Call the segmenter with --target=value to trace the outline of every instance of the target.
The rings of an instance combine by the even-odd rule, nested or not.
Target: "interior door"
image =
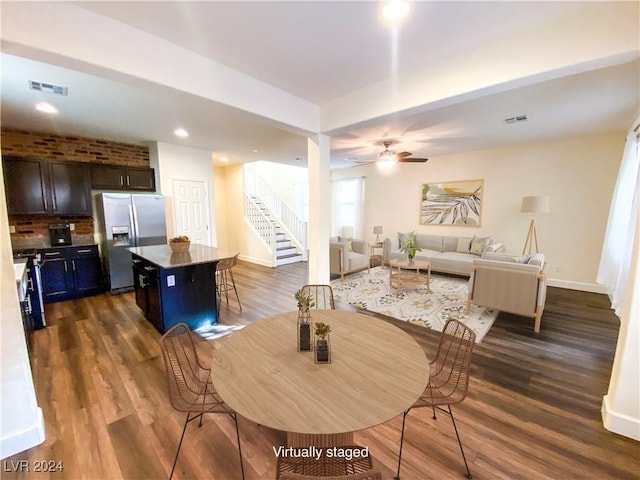
[[[173,179],[173,190],[175,205],[175,227],[176,235],[185,235],[189,237],[192,242],[212,246],[209,223],[210,225],[210,220],[208,204],[208,195],[205,181]]]

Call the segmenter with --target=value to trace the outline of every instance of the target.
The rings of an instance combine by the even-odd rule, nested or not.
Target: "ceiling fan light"
[[[386,159],[381,159],[377,162],[376,162],[378,166],[381,170],[388,170],[392,168],[396,163],[396,162],[395,158],[391,159],[392,158],[384,158]]]
[[[409,4],[404,0],[390,0],[382,9],[382,14],[383,18],[393,21],[398,20],[404,17],[408,14],[409,10]]]

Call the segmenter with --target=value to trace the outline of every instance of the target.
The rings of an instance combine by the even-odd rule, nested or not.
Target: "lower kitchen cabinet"
[[[75,246],[41,249],[38,252],[41,258],[41,272],[44,303],[48,303],[91,295],[104,291],[105,285],[101,262],[97,245],[89,245],[87,246]]]

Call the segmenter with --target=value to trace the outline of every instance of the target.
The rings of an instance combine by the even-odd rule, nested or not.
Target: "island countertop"
[[[220,249],[199,244],[192,243],[188,252],[180,253],[173,253],[168,244],[137,247],[129,247],[130,252],[161,268],[167,269],[199,264],[216,262],[222,259],[235,255]]]

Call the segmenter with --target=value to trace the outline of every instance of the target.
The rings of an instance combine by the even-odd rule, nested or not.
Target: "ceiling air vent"
[[[519,115],[521,116],[517,116],[504,119],[505,123],[510,124],[512,124],[525,121],[527,120],[527,116],[525,115]]]
[[[68,92],[68,87],[65,87],[48,83],[41,82],[29,80],[29,87],[30,89],[46,93],[51,93],[53,94],[67,96]]]

